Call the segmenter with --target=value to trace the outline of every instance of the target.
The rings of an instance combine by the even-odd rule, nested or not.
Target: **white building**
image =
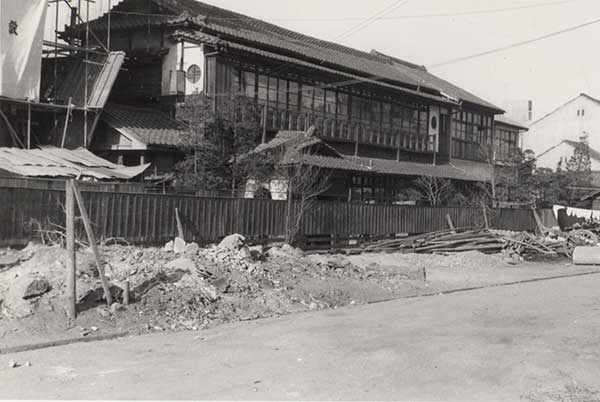
[[[573,153],[574,146],[583,136],[587,136],[592,155],[599,156],[600,144],[600,100],[583,93],[533,123],[530,127],[528,132],[523,135],[523,150],[532,150],[537,158],[537,166],[555,169],[561,160],[566,162]],[[592,171],[600,171],[600,160],[592,157]]]

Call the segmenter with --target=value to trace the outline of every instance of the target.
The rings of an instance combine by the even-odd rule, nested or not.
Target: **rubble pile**
[[[227,236],[220,244],[204,248],[178,238],[161,248],[144,248],[122,245],[101,246],[100,253],[114,302],[113,306],[107,306],[92,250],[80,249],[77,253],[77,278],[78,321],[84,328],[103,327],[136,328],[140,330],[197,329],[209,327],[220,323],[286,314],[292,312],[337,307],[367,299],[382,289],[382,285],[392,274],[378,273],[376,267],[358,267],[342,256],[307,256],[302,250],[286,245],[268,248],[260,246],[249,247],[242,235]],[[59,325],[56,316],[62,319],[64,328],[70,325],[64,313],[66,302],[66,252],[59,247],[32,246],[20,251],[6,250],[3,255],[11,255],[11,266],[0,272],[0,297],[2,309],[1,319],[31,319],[33,327],[46,325],[32,322],[42,317],[49,321],[48,325]],[[124,291],[129,289],[129,305],[125,305]],[[364,287],[369,289],[369,296],[360,293]]]
[[[262,246],[249,247],[242,235],[231,235],[218,244],[206,248],[177,239],[160,248],[144,248],[127,245],[100,246],[100,253],[114,302],[113,306],[107,306],[93,253],[84,247],[77,252],[77,289],[78,317],[74,324],[66,315],[66,252],[58,246],[31,245],[21,251],[3,250],[0,254],[0,261],[9,261],[0,272],[0,320],[27,325],[28,331],[40,333],[53,330],[57,332],[81,328],[80,336],[96,332],[124,330],[135,332],[170,330],[197,330],[223,323],[281,315],[295,312],[337,307],[394,297],[410,290],[428,288],[427,270],[433,267],[448,267],[454,273],[474,267],[491,267],[505,264],[503,257],[475,252],[469,252],[447,256],[398,253],[347,255],[306,254],[301,250],[288,245],[267,248]]]

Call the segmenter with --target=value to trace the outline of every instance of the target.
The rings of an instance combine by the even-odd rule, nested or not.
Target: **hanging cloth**
[[[42,47],[46,14],[48,5],[46,0],[0,0],[0,96],[20,99],[39,100],[41,73]]]

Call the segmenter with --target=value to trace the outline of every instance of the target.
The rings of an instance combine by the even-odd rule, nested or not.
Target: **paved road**
[[[0,399],[24,398],[113,399],[330,399],[493,400],[517,400],[533,391],[557,389],[569,385],[600,390],[600,274],[417,299],[413,299],[230,325],[203,332],[153,335],[89,344],[80,344],[0,357]],[[6,368],[9,359],[32,362],[32,367]]]

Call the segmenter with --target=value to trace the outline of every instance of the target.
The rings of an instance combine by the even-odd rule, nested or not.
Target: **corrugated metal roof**
[[[266,22],[194,0],[152,0],[163,14],[173,13],[173,18],[169,21],[163,18],[147,19],[144,25],[158,25],[168,23],[190,23],[207,34],[214,34],[222,39],[255,49],[287,57],[293,62],[298,58],[302,59],[314,68],[318,66],[371,77],[377,77],[399,86],[408,86],[412,89],[427,88],[440,94],[445,93],[452,97],[497,111],[502,112],[500,108],[426,71],[423,67],[379,54],[364,52],[341,45],[307,36]],[[133,0],[125,0],[113,9],[122,12],[132,11],[147,12],[148,8],[147,3],[141,7]],[[108,24],[106,15],[90,23],[93,30],[98,31],[105,30]],[[134,15],[119,15],[119,24],[130,18],[130,26],[122,29],[131,29],[142,20]]]
[[[131,136],[140,142],[149,145],[178,146],[182,145],[189,134],[189,132],[184,125],[165,114],[154,109],[112,104],[108,104],[105,109],[101,118],[104,122],[117,131],[127,136]]]
[[[70,150],[53,147],[44,147],[40,149],[33,149],[27,150],[15,148],[0,148],[0,169],[18,175],[32,177],[88,177],[100,180],[116,179],[123,180],[129,180],[143,173],[151,164],[140,165],[142,166],[127,167],[115,164],[99,157],[84,148]]]

